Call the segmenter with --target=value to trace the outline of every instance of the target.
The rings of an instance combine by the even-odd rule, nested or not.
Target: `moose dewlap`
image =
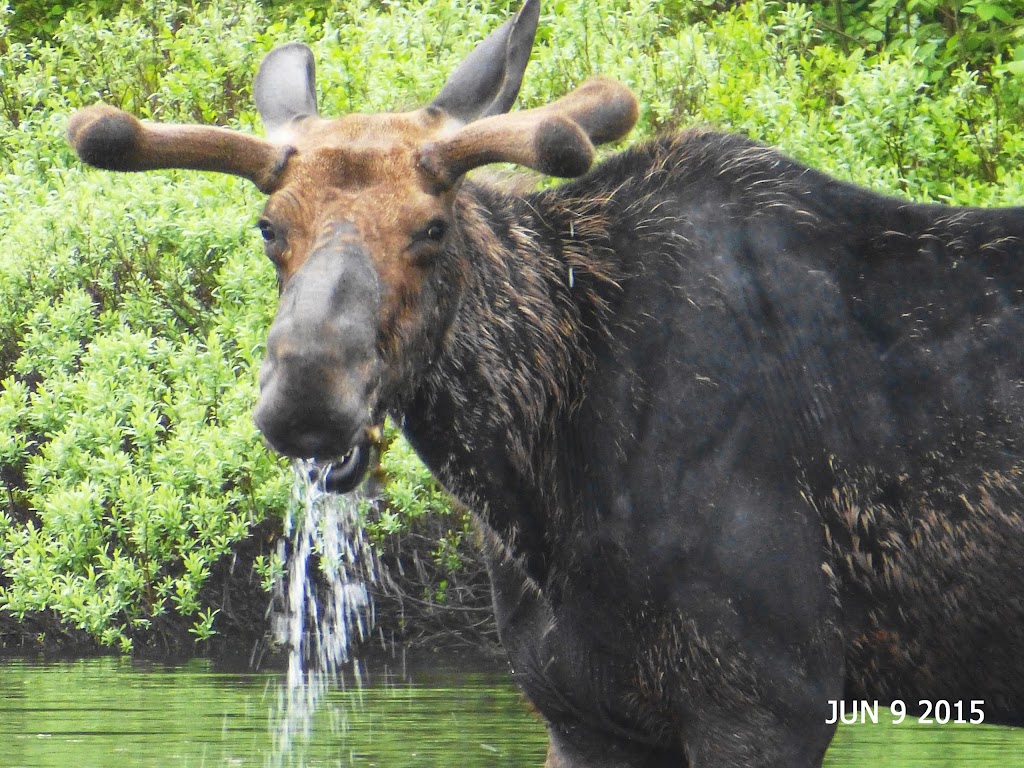
[[[391,415],[438,479],[474,511],[485,536],[498,622],[513,676],[549,726],[549,767],[819,766],[833,734],[835,701],[984,701],[986,721],[1024,724],[1024,528],[1021,478],[1024,430],[1024,209],[983,210],[912,204],[841,183],[742,137],[697,130],[640,143],[591,169],[595,145],[622,138],[637,119],[637,102],[624,86],[599,77],[541,108],[510,113],[532,49],[540,3],[531,0],[471,53],[431,103],[413,112],[322,118],[317,111],[312,54],[304,45],[285,45],[267,54],[253,88],[267,138],[212,127],[150,124],[103,105],[81,111],[70,120],[69,137],[85,162],[122,172],[177,167],[238,174],[269,195],[259,225],[282,287],[276,319],[269,331],[254,418],[272,448],[330,465],[330,487],[347,492],[363,479],[381,420]],[[498,161],[577,179],[525,196],[472,181],[466,172]]]

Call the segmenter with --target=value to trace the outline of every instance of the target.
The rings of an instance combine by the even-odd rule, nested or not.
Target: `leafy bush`
[[[260,257],[254,227],[260,198],[244,180],[180,172],[120,175],[83,169],[62,138],[69,113],[100,99],[153,119],[210,122],[256,131],[250,88],[259,58],[276,43],[298,38],[314,46],[324,114],[409,107],[432,97],[454,65],[517,4],[426,0],[410,3],[325,0],[299,10],[284,2],[263,6],[252,0],[197,4],[185,0],[34,2],[0,8],[0,433],[11,437],[0,443],[0,612],[21,617],[48,610],[106,644],[126,649],[157,640],[206,639],[227,623],[231,609],[218,580],[235,567],[257,589],[278,571],[266,533],[278,529],[291,485],[287,466],[264,449],[250,417],[263,338],[275,304],[273,271]],[[632,85],[643,104],[638,136],[703,122],[746,133],[842,178],[918,199],[989,205],[1012,203],[1024,197],[1023,76],[1019,1],[806,3],[656,3],[651,0],[549,1],[519,104],[541,105],[596,71]],[[369,514],[368,527],[397,567],[426,563],[404,593],[423,602],[479,601],[480,565],[472,559],[466,516],[448,501],[401,439],[383,458],[384,500]]]
[[[852,46],[878,51],[887,47],[896,47],[914,54],[922,70],[937,80],[952,67],[965,65],[973,69],[996,69],[1024,75],[1024,0],[859,0],[840,2],[810,2],[823,27],[835,33],[837,43],[847,53]]]
[[[59,27],[62,20],[68,12],[81,11],[92,17],[106,16],[117,12],[122,4],[122,0],[89,0],[85,2],[44,0],[18,0],[17,5],[11,9],[11,17],[9,23],[9,31],[12,36],[19,39],[38,37],[50,37]]]
[[[469,511],[452,502],[391,424],[385,431],[386,448],[374,476],[380,495],[363,505],[364,528],[376,551],[378,563],[383,566],[382,582],[374,592],[380,633],[401,637],[408,643],[466,643],[476,646],[497,644],[486,567],[480,555],[478,537],[470,526]]]
[[[195,617],[195,635],[206,637],[212,609],[199,601],[214,564],[231,556],[259,521],[284,509],[289,482],[280,462],[263,450],[250,415],[259,350],[274,304],[274,276],[250,256],[259,241],[250,223],[257,196],[235,180],[166,174],[151,178],[93,173],[74,161],[62,137],[69,111],[102,96],[135,105],[149,104],[179,120],[200,114],[228,117],[231,106],[209,97],[209,83],[230,79],[230,65],[202,67],[213,39],[239,44],[258,18],[253,12],[228,23],[211,11],[176,39],[169,22],[182,12],[167,5],[167,14],[144,27],[125,13],[110,20],[70,18],[54,35],[59,45],[12,43],[3,85],[3,176],[0,181],[4,259],[0,282],[0,432],[16,436],[0,453],[0,472],[9,503],[2,517],[5,582],[0,597],[4,610],[18,616],[49,609],[102,642],[130,650],[135,637],[152,640],[176,626],[179,617]],[[151,31],[155,29],[166,59],[189,59],[198,72],[159,76]],[[236,62],[238,57],[220,48],[221,61]]]

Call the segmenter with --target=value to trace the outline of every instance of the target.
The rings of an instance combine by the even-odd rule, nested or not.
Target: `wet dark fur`
[[[400,408],[409,439],[444,483],[479,515],[488,534],[498,620],[516,679],[552,727],[551,766],[817,765],[833,733],[825,720],[828,698],[984,700],[988,719],[1024,724],[1024,523],[1019,515],[1024,404],[1024,320],[1022,316],[1024,209],[982,211],[911,204],[844,185],[735,135],[694,132],[644,145],[614,157],[580,180],[531,196],[511,196],[467,183],[457,203],[458,230],[445,257],[461,288],[443,350]]]

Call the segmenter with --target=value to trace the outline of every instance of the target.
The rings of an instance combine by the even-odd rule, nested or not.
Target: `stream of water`
[[[279,543],[279,556],[287,564],[285,578],[276,585],[272,623],[276,642],[288,652],[287,678],[280,692],[274,724],[276,764],[285,764],[294,738],[298,733],[308,737],[315,713],[327,691],[351,678],[358,688],[361,682],[360,665],[350,660],[353,643],[365,641],[373,625],[374,613],[368,587],[377,581],[378,569],[373,550],[365,538],[358,514],[363,497],[358,491],[342,495],[329,493],[323,488],[327,469],[297,460],[291,502],[285,522],[284,538]]]

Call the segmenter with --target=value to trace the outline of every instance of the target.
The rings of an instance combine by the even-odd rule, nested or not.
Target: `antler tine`
[[[548,111],[565,116],[579,125],[595,145],[617,140],[628,134],[635,124],[639,116],[639,105],[637,99],[630,89],[614,80],[603,77],[592,77],[576,89],[537,111]]]
[[[473,168],[496,162],[510,162],[520,164],[553,176],[572,177],[585,173],[593,162],[594,145],[613,141],[626,135],[638,119],[638,101],[629,89],[609,78],[591,78],[572,92],[545,106],[520,112],[492,116],[469,124],[450,137],[426,146],[422,152],[421,164],[443,186],[451,186],[464,174]]]
[[[210,126],[144,123],[128,113],[106,105],[97,105],[76,112],[68,124],[68,138],[83,162],[103,169],[121,171],[142,171],[169,168],[179,168],[227,173],[249,179],[263,192],[268,193],[273,190],[293,148],[274,144],[265,140],[228,129]]]

